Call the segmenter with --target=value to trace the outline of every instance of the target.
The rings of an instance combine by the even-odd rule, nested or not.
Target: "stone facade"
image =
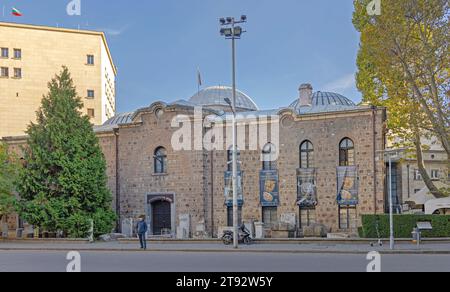
[[[225,185],[225,170],[227,172],[229,143],[225,142],[230,129],[229,124],[224,132],[223,146],[216,150],[174,150],[172,139],[181,125],[174,126],[174,122],[181,114],[194,124],[191,129],[195,133],[195,105],[184,102],[169,104],[158,102],[125,117],[117,117],[123,122],[112,122],[95,128],[108,165],[109,186],[114,196],[113,206],[120,216],[120,221],[145,215],[150,227],[150,234],[154,233],[156,220],[169,220],[165,226],[166,235],[173,236],[205,237],[218,236],[229,222],[224,193]],[[367,106],[353,107],[322,112],[301,113],[292,108],[287,108],[271,111],[271,115],[278,116],[280,123],[276,128],[271,128],[268,136],[273,138],[273,129],[279,129],[279,156],[275,163],[279,176],[279,201],[276,214],[276,221],[290,221],[296,231],[307,223],[300,221],[297,190],[297,170],[300,166],[300,145],[307,139],[314,145],[314,166],[316,170],[317,206],[310,211],[313,223],[322,225],[329,232],[356,232],[362,214],[384,213],[385,201],[385,164],[378,153],[384,150],[385,143],[386,109]],[[248,223],[263,222],[263,211],[260,198],[260,171],[262,167],[261,148],[251,150],[250,140],[244,146],[240,145],[240,165],[243,172],[243,192],[242,221]],[[347,211],[341,212],[337,202],[337,168],[339,164],[339,144],[345,138],[349,138],[354,142],[355,164],[358,170],[359,186],[359,203],[348,211],[350,225],[343,228],[339,225],[340,220],[347,220]],[[155,150],[161,147],[166,150],[167,164],[165,173],[155,173]],[[287,232],[282,228],[266,229],[266,236],[291,236],[300,234]],[[201,123],[212,115],[220,116],[224,114],[207,107],[200,117]],[[189,226],[189,234],[177,235],[177,230],[182,230],[180,218],[184,227]],[[254,130],[247,125],[241,133],[249,134]],[[209,127],[207,122],[200,129],[203,134],[208,131]],[[155,206],[160,202],[166,202],[165,207]],[[255,116],[266,113],[254,111]],[[11,138],[8,143],[14,144]],[[157,211],[159,217],[155,219]]]
[[[151,227],[151,207],[148,203],[148,196],[159,195],[163,197],[169,194],[173,195],[175,212],[172,216],[174,225],[178,227],[180,214],[189,214],[191,222],[191,235],[195,233],[195,225],[205,222],[207,234],[216,236],[221,227],[227,226],[227,209],[225,205],[224,190],[225,186],[224,173],[227,169],[227,150],[201,151],[174,151],[171,145],[171,139],[177,128],[171,126],[172,120],[178,115],[193,116],[193,111],[174,106],[168,107],[158,103],[135,116],[133,124],[118,126],[118,170],[121,220],[146,214]],[[336,200],[337,187],[336,168],[339,164],[339,143],[345,137],[351,138],[355,144],[356,163],[359,171],[359,204],[356,208],[355,225],[350,228],[353,233],[360,224],[360,214],[384,213],[384,195],[385,169],[383,161],[378,158],[377,152],[384,150],[385,110],[375,108],[353,112],[343,112],[326,115],[300,116],[287,112],[280,117],[288,116],[292,121],[289,126],[280,125],[280,154],[277,163],[280,180],[280,204],[277,211],[279,219],[284,214],[295,214],[298,221],[299,209],[297,205],[297,176],[296,171],[299,166],[299,145],[306,140],[310,140],[315,146],[317,177],[318,204],[315,211],[316,223],[323,224],[332,231],[340,231],[338,206]],[[260,202],[260,189],[259,172],[262,166],[260,150],[256,151],[241,151],[240,157],[243,174],[244,203],[242,210],[242,221],[247,222],[262,222],[262,208]],[[164,147],[167,151],[167,174],[154,174],[153,153],[158,147]],[[106,157],[109,165],[114,165],[115,154],[111,150],[111,145],[104,144],[108,149]],[[155,113],[162,108],[164,114],[160,117]]]

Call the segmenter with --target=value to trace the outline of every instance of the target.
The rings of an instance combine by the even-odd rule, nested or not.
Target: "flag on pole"
[[[199,87],[203,85],[201,74],[200,70],[198,68],[197,73],[198,85]]]
[[[22,16],[22,14],[18,9],[14,8],[12,8],[12,15],[17,16]]]

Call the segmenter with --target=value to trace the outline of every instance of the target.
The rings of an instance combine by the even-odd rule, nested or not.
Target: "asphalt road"
[[[364,255],[314,254],[281,254],[259,253],[215,253],[161,252],[148,253],[134,252],[81,252],[81,272],[134,272],[138,271],[159,272],[332,272],[336,271],[343,272],[365,272],[369,262]],[[0,251],[0,272],[65,272],[67,266],[70,261],[66,259],[67,253],[63,252],[30,252]],[[383,272],[434,272],[443,271],[450,272],[450,255],[381,255],[381,268]]]

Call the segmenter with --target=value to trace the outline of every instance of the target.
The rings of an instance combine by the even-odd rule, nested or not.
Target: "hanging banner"
[[[260,199],[262,207],[274,207],[279,206],[279,176],[277,170],[270,170],[266,171],[260,171]]]
[[[297,205],[303,208],[312,208],[316,207],[318,202],[317,198],[316,177],[316,168],[308,168],[304,169],[297,169]]]
[[[225,205],[229,206],[229,207],[233,206],[233,186],[232,181],[233,175],[232,171],[226,171],[224,176],[225,180],[225,186],[224,190],[225,200]],[[241,206],[243,205],[243,187],[242,178],[243,174],[242,171],[238,171],[237,176],[237,185],[238,201],[238,205]]]
[[[352,166],[348,167],[337,167],[337,184],[338,188],[337,201],[339,205],[344,205],[349,206],[358,205],[358,195],[359,197],[358,190],[359,187],[358,182],[358,170],[356,166]]]

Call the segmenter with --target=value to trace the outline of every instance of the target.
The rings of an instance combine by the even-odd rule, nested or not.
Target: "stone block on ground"
[[[322,237],[327,237],[328,232],[328,228],[325,225],[321,224],[311,224],[313,225],[303,227],[302,230],[302,235],[307,238],[310,237],[319,237],[324,238]]]
[[[329,233],[327,236],[328,239],[347,239],[352,238],[352,235],[348,233],[341,232],[339,233]]]

